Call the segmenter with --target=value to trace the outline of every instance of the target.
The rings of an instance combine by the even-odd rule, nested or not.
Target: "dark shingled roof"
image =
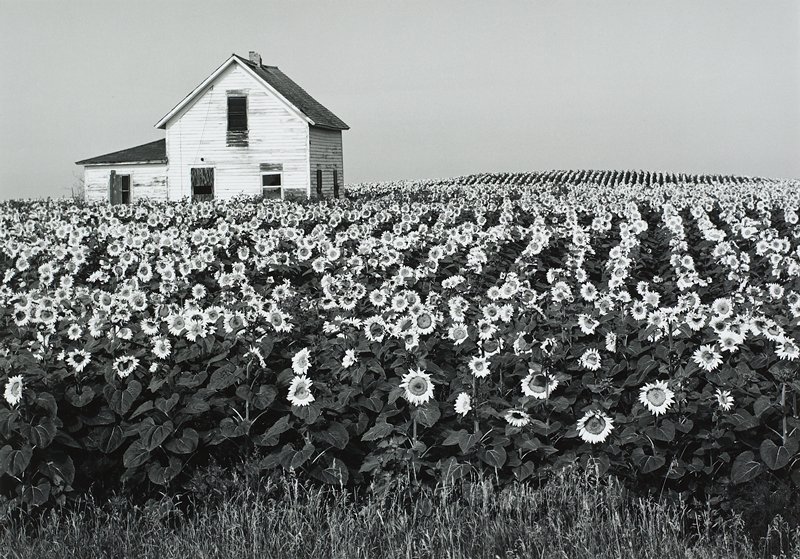
[[[238,60],[252,69],[259,76],[314,122],[316,126],[337,130],[349,130],[349,126],[316,100],[275,66],[258,65],[238,55],[233,54]]]
[[[135,162],[167,162],[165,138],[130,148],[87,159],[75,162],[79,165],[100,164],[128,163]]]

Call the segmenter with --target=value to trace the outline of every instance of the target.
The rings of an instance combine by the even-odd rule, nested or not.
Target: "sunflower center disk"
[[[415,379],[409,383],[409,390],[413,395],[418,396],[422,395],[426,392],[427,386],[427,382],[422,379]]]
[[[663,405],[666,400],[666,394],[662,389],[658,388],[652,388],[646,393],[646,397],[651,404],[655,406],[659,406]]]
[[[532,378],[529,384],[530,389],[535,392],[545,392],[547,383],[545,377],[542,375],[537,375]]]
[[[593,435],[598,435],[603,432],[605,426],[605,422],[603,419],[596,417],[592,417],[586,422],[584,427],[586,431]]]
[[[431,318],[427,314],[423,314],[417,318],[417,323],[418,327],[424,329],[430,327],[432,323]]]

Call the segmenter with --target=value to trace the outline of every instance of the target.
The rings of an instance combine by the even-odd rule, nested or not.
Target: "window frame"
[[[235,90],[228,90],[226,97],[226,147],[249,147],[249,95],[247,91]],[[244,99],[244,129],[231,129],[231,99]]]
[[[260,170],[261,182],[261,188],[262,200],[264,197],[264,191],[267,189],[278,189],[280,192],[280,199],[283,200],[284,198],[283,171],[281,170]],[[280,185],[274,186],[264,186],[263,181],[265,176],[275,176],[275,175],[279,176],[280,180]]]
[[[333,197],[339,199],[340,189],[338,182],[338,169],[334,168],[332,171],[333,191]]]
[[[226,103],[227,132],[247,132],[249,129],[248,108],[248,96],[244,94],[240,94],[227,94]],[[244,128],[231,128],[231,99],[242,99],[244,102]]]
[[[133,200],[133,183],[132,176],[129,172],[128,174],[119,174],[115,175],[120,179],[120,204],[128,205],[132,204]],[[128,200],[129,201],[125,202],[124,197],[124,186],[122,183],[124,177],[127,177],[128,187]]]

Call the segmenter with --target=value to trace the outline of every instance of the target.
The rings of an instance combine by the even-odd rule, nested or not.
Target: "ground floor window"
[[[262,180],[262,194],[265,199],[282,199],[282,172],[278,171],[269,171],[267,172],[262,172],[261,176]]]
[[[130,175],[120,175],[121,183],[121,200],[123,204],[131,204],[131,179]]]
[[[191,175],[192,201],[214,200],[214,167],[202,167],[200,168],[191,168]]]
[[[261,163],[260,166],[262,193],[263,199],[283,199],[283,163]]]
[[[335,198],[339,198],[339,191],[338,172],[335,168],[332,173],[333,173],[333,193]]]

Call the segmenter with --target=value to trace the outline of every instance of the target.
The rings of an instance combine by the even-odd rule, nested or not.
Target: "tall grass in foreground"
[[[140,507],[123,498],[100,506],[87,499],[68,512],[53,513],[28,526],[19,523],[5,524],[0,531],[0,556],[14,558],[72,557],[245,558],[459,558],[698,558],[769,557],[768,548],[784,557],[800,557],[800,533],[791,534],[777,520],[769,537],[756,546],[746,538],[741,521],[721,521],[709,512],[692,519],[686,509],[632,497],[613,479],[598,481],[576,471],[566,471],[539,488],[521,484],[497,492],[489,481],[478,481],[462,486],[438,486],[437,490],[412,497],[402,482],[382,495],[356,496],[346,491],[308,486],[295,479],[266,480],[260,484],[237,479],[237,489],[218,499],[198,499],[186,513],[175,505],[176,501],[167,497]]]

